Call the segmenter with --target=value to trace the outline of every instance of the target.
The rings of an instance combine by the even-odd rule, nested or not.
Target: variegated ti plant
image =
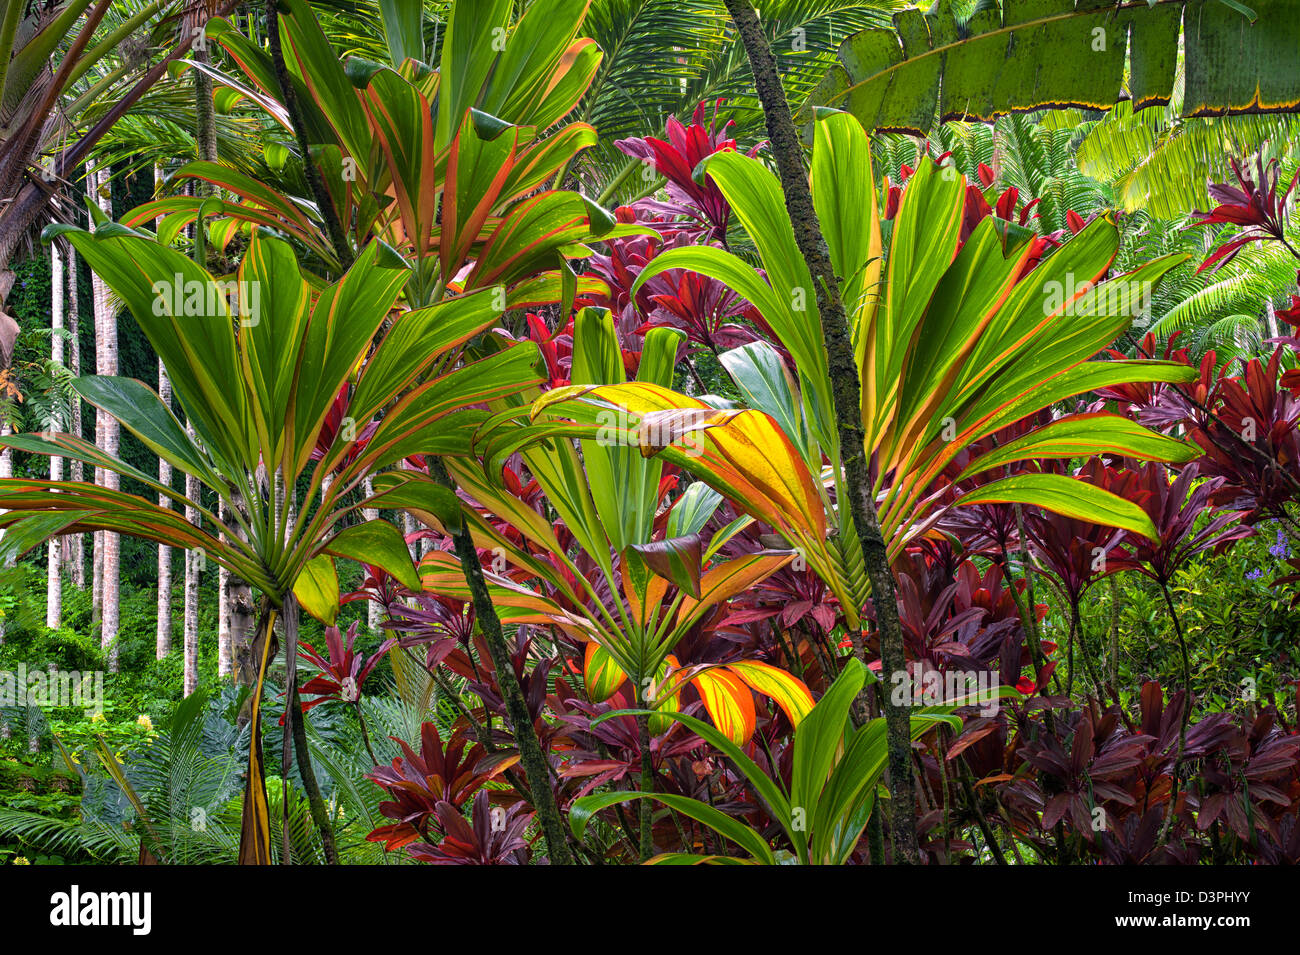
[[[863,687],[877,682],[876,676],[855,658],[848,658],[838,677],[794,731],[789,786],[780,772],[767,772],[718,729],[683,713],[665,714],[665,718],[679,721],[726,756],[742,775],[762,807],[791,848],[774,851],[771,847],[771,829],[757,829],[705,802],[681,794],[608,792],[579,797],[570,811],[570,826],[580,839],[593,814],[626,798],[655,799],[674,811],[702,823],[746,852],[748,857],[684,852],[663,853],[649,860],[652,864],[756,864],[845,865],[859,843],[871,815],[887,762],[885,718],[878,717],[856,727],[850,721],[850,705]],[[959,731],[962,720],[953,714],[963,702],[986,702],[972,695],[941,706],[919,707],[910,717],[910,734],[913,741],[943,723]],[[1001,688],[1000,697],[1015,694],[1010,688]],[[599,719],[625,714],[620,710]]]
[[[856,119],[835,113],[816,122],[811,177],[813,196],[848,313],[862,388],[861,414],[882,533],[891,557],[929,530],[947,507],[995,501],[1028,504],[1154,537],[1150,519],[1137,505],[1065,475],[1033,474],[997,479],[940,506],[945,470],[969,445],[1022,418],[1081,394],[1122,382],[1190,380],[1193,371],[1168,361],[1091,361],[1128,326],[1141,296],[1182,260],[1169,256],[1107,281],[1120,241],[1115,224],[1102,216],[1030,270],[1037,249],[994,218],[985,219],[963,244],[960,238],[966,181],[956,171],[925,160],[908,184],[885,251],[867,136]],[[787,370],[771,346],[750,344],[722,356],[748,407],[721,409],[653,383],[579,384],[549,392],[534,404],[535,417],[564,415],[591,431],[611,409],[643,419],[642,446],[700,477],[746,513],[772,526],[814,568],[836,595],[849,625],[856,628],[871,588],[848,509],[835,506],[845,495],[828,364],[809,271],[798,251],[778,182],[759,160],[728,151],[709,158],[703,171],[720,187],[758,253],[762,272],[726,250],[706,247],[672,249],[647,264],[637,285],[670,268],[690,269],[720,279],[757,307],[796,362]],[[960,479],[1033,458],[1079,459],[1106,452],[1143,460],[1187,461],[1200,452],[1112,413],[1067,414],[969,463]]]
[[[530,343],[493,352],[477,361],[461,361],[463,344],[500,318],[490,289],[425,308],[398,312],[394,306],[411,273],[399,255],[378,242],[365,247],[349,270],[334,284],[308,282],[287,243],[255,230],[232,286],[148,234],[102,220],[94,233],[69,227],[50,227],[66,238],[125,303],[166,367],[191,434],[149,386],[132,378],[82,377],[75,386],[83,399],[116,418],[148,448],[200,482],[204,495],[192,500],[74,434],[7,436],[4,445],[35,454],[57,455],[114,471],[173,501],[177,509],[87,483],[16,479],[0,481],[0,525],[7,554],[22,553],[50,536],[105,530],[200,551],[261,591],[261,614],[252,643],[252,736],[239,861],[269,864],[269,825],[260,736],[259,701],[275,643],[271,629],[291,594],[314,615],[331,623],[340,599],[333,561],[337,556],[377,565],[413,589],[420,583],[401,532],[386,520],[357,521],[361,508],[420,508],[455,523],[454,494],[409,470],[377,474],[413,454],[462,454],[486,412],[469,406],[505,397],[538,380],[536,348]],[[345,416],[355,427],[323,429],[339,394],[347,395]],[[373,474],[374,495],[358,493]],[[196,523],[184,519],[183,507],[199,515]],[[328,823],[316,820],[328,840]]]
[[[716,556],[734,528],[728,527],[706,542],[700,534],[709,512],[668,521],[669,537],[655,540],[655,519],[662,503],[661,460],[640,455],[627,422],[606,421],[603,433],[592,435],[564,420],[528,423],[531,395],[507,397],[475,437],[474,450],[483,465],[466,458],[446,460],[461,490],[486,513],[465,510],[475,544],[497,553],[509,567],[487,575],[491,597],[503,623],[554,626],[586,644],[584,676],[589,696],[597,703],[609,698],[627,678],[639,703],[666,712],[676,710],[679,692],[689,683],[696,687],[718,729],[736,743],[745,743],[754,733],[753,691],[774,699],[796,726],[812,707],[812,695],[798,678],[756,659],[678,668],[671,654],[674,646],[715,608],[793,560],[792,552],[762,552],[724,561]],[[607,309],[581,309],[575,321],[572,379],[581,383],[614,384],[627,380],[612,320]],[[517,452],[545,494],[547,503],[596,567],[586,574],[558,538],[549,520],[506,489],[496,476],[506,459]],[[647,333],[636,381],[660,389],[670,384],[683,332],[660,327]],[[425,557],[420,567],[425,589],[465,600],[471,598],[457,557],[436,550]],[[653,790],[649,756],[650,716],[641,718],[642,790]],[[649,853],[648,803],[642,829],[643,852]],[[420,515],[436,525],[436,515]]]
[[[226,92],[258,104],[288,143],[299,131],[309,145],[324,194],[303,196],[292,191],[302,178],[286,167],[282,176],[261,181],[225,164],[199,161],[183,165],[173,177],[218,186],[226,199],[179,195],[149,201],[122,218],[127,225],[142,225],[162,216],[164,242],[204,212],[213,218],[222,242],[257,224],[284,231],[333,271],[374,238],[387,242],[412,265],[407,297],[414,304],[430,304],[454,284],[459,292],[500,285],[510,309],[570,297],[582,286],[564,262],[565,248],[617,232],[613,218],[576,192],[548,187],[560,171],[598,140],[595,128],[585,123],[564,123],[592,82],[602,57],[593,40],[578,35],[591,0],[542,0],[516,19],[512,0],[479,0],[451,5],[437,63],[395,57],[417,52],[419,27],[401,26],[411,43],[393,44],[392,64],[340,59],[305,0],[286,0],[278,19],[289,79],[296,89],[297,121],[285,104],[271,54],[224,19],[210,21],[207,34],[239,67],[239,76],[200,64]],[[386,16],[391,41],[399,26]]]

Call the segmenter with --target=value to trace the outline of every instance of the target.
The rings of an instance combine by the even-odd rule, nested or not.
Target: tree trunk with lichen
[[[873,496],[860,409],[860,385],[847,319],[828,249],[815,212],[801,144],[769,45],[750,0],[724,0],[752,65],[755,88],[764,110],[769,137],[797,245],[811,273],[827,355],[847,496],[852,522],[861,543],[876,609],[884,674],[904,673],[906,662],[893,578]],[[909,708],[891,703],[885,706],[891,797],[891,831],[895,862],[913,864],[920,861],[915,828],[915,788],[912,770]]]
[[[550,767],[540,743],[519,682],[516,676],[502,626],[493,605],[477,551],[467,526],[463,524],[452,534],[455,551],[470,589],[478,625],[483,633],[511,723],[532,802],[547,840],[551,864],[572,864],[563,820],[551,783]],[[428,472],[431,478],[449,490],[455,491],[455,483],[438,457],[428,456]]]

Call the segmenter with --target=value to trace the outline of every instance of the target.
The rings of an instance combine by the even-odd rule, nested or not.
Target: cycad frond
[[[1262,341],[1282,330],[1267,327],[1269,302],[1275,307],[1284,306],[1295,289],[1296,262],[1285,250],[1274,246],[1263,246],[1244,252],[1214,275],[1200,274],[1202,285],[1166,311],[1156,311],[1157,318],[1148,328],[1160,338],[1180,330],[1186,331],[1188,344],[1198,355],[1213,347],[1221,358],[1256,355],[1267,348]]]
[[[1231,176],[1228,160],[1263,152],[1266,158],[1284,155],[1300,133],[1300,116],[1274,114],[1182,119],[1169,107],[1149,107],[1133,114],[1131,102],[1121,102],[1093,127],[1079,148],[1079,167],[1086,175],[1114,184],[1118,205],[1126,211],[1145,210],[1160,218],[1175,218],[1212,205],[1206,186],[1212,181],[1223,181]]]

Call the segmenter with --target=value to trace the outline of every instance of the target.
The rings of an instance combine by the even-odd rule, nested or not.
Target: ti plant
[[[244,662],[253,691],[252,730],[240,862],[269,863],[267,802],[259,732],[261,688],[276,650],[273,625],[293,596],[310,613],[332,624],[340,600],[333,561],[338,556],[377,566],[415,590],[420,584],[400,530],[384,520],[357,521],[361,508],[419,507],[454,523],[457,504],[452,493],[410,472],[374,476],[375,494],[357,493],[369,477],[413,454],[465,454],[471,433],[486,413],[470,406],[507,396],[536,381],[536,349],[528,343],[456,365],[463,343],[499,319],[490,290],[429,307],[395,313],[394,304],[410,273],[402,259],[381,243],[370,243],[336,284],[309,284],[287,243],[255,230],[237,275],[238,301],[228,301],[229,282],[220,282],[185,256],[123,225],[101,222],[95,232],[52,226],[49,235],[63,234],[128,307],[166,367],[189,432],[149,386],[128,378],[82,377],[77,392],[205,490],[195,501],[75,435],[55,434],[10,436],[4,442],[14,449],[69,458],[131,478],[175,503],[177,509],[87,483],[16,479],[0,482],[4,548],[11,554],[24,552],[49,536],[105,530],[199,551],[262,593],[260,621]],[[339,394],[347,395],[346,416],[359,426],[334,430],[321,460],[312,462]],[[329,839],[323,804],[316,794],[317,821]],[[362,447],[356,439],[377,416],[381,418]],[[294,704],[289,709],[298,737],[302,711]],[[291,698],[296,647],[289,646]],[[180,511],[191,507],[200,519],[191,524]],[[307,760],[303,734],[296,748],[300,760]]]
[[[856,848],[871,815],[888,756],[883,716],[856,728],[851,725],[850,707],[864,685],[877,679],[866,666],[850,656],[833,684],[794,731],[792,775],[788,784],[780,777],[767,774],[738,746],[712,726],[683,713],[664,714],[680,722],[722,753],[740,771],[790,848],[773,850],[764,834],[703,801],[678,794],[612,791],[578,798],[570,812],[570,823],[575,835],[581,838],[592,817],[604,808],[635,798],[654,800],[709,827],[747,853],[747,857],[667,852],[648,861],[657,864],[772,864],[843,865]],[[911,733],[914,740],[941,723],[960,730],[962,720],[953,714],[961,699],[952,705],[920,708],[911,715]],[[630,711],[614,711],[596,721],[627,715]]]
[[[212,20],[207,33],[241,69],[237,77],[204,65],[218,85],[261,106],[283,133],[305,143],[309,155],[295,157],[318,176],[323,195],[294,195],[292,167],[286,167],[282,181],[261,182],[223,164],[194,161],[176,172],[175,179],[211,183],[233,197],[230,201],[180,195],[156,199],[132,211],[123,221],[132,226],[163,217],[163,236],[173,236],[207,211],[224,242],[255,225],[275,227],[303,244],[327,271],[337,271],[373,237],[387,242],[412,264],[407,299],[417,306],[435,301],[454,283],[458,292],[500,285],[509,308],[559,300],[568,281],[570,300],[579,286],[563,259],[566,248],[616,231],[613,219],[577,193],[545,187],[560,169],[597,141],[595,129],[584,123],[563,124],[591,82],[602,56],[591,40],[577,37],[589,0],[552,0],[534,5],[515,22],[510,0],[453,4],[436,67],[411,59],[387,65],[355,59],[342,63],[305,0],[288,0],[278,19],[287,77],[278,77],[273,56],[226,21]],[[294,91],[292,108],[282,89],[286,82]]]
[[[1178,260],[1165,258],[1103,283],[1120,241],[1114,223],[1099,218],[1025,275],[1033,243],[1016,243],[994,217],[985,218],[964,243],[960,240],[965,191],[964,177],[924,160],[903,194],[885,257],[866,134],[850,116],[835,115],[817,122],[812,171],[813,194],[850,315],[862,390],[862,421],[884,536],[892,559],[935,524],[949,507],[995,501],[1028,504],[1154,537],[1156,532],[1141,507],[1064,474],[1036,473],[1001,478],[940,501],[945,469],[974,442],[1065,399],[1114,383],[1191,380],[1195,371],[1171,361],[1089,361],[1132,321],[1131,292],[1157,282]],[[796,363],[792,374],[770,346],[750,345],[724,354],[724,363],[750,407],[725,410],[654,384],[575,385],[549,392],[534,405],[534,415],[562,413],[592,426],[613,408],[643,419],[643,447],[697,475],[748,514],[773,526],[827,582],[855,627],[868,594],[860,547],[846,510],[834,505],[844,494],[830,378],[807,268],[798,254],[777,181],[758,161],[730,151],[711,156],[704,170],[723,190],[758,251],[762,273],[722,248],[700,247],[667,250],[646,265],[638,284],[669,268],[692,269],[720,279],[756,306]],[[1060,417],[970,461],[952,484],[1029,459],[1072,459],[1105,452],[1145,460],[1190,461],[1198,451],[1113,414],[1095,413]],[[860,228],[863,208],[870,210],[867,229]]]
[[[815,122],[810,194],[797,235],[790,203],[803,172],[784,168],[782,183],[758,161],[729,150],[712,155],[702,171],[718,185],[757,252],[762,272],[726,250],[709,247],[670,249],[643,268],[631,291],[668,268],[690,269],[720,280],[754,305],[796,364],[792,376],[769,346],[727,366],[751,407],[728,411],[650,384],[556,388],[534,405],[534,414],[565,412],[588,423],[606,408],[645,417],[650,438],[641,443],[701,478],[746,513],[771,525],[823,579],[839,601],[851,632],[858,632],[872,592],[894,608],[887,563],[956,504],[998,502],[1029,504],[1154,535],[1149,519],[1137,506],[1060,474],[1029,474],[999,479],[939,506],[946,469],[968,446],[1016,421],[1099,386],[1138,380],[1188,380],[1188,368],[1162,363],[1090,362],[1134,318],[1128,297],[1158,281],[1178,260],[1161,259],[1101,286],[1119,247],[1114,222],[1099,219],[1054,254],[988,216],[964,237],[965,179],[924,160],[901,198],[886,257],[867,135],[856,119],[840,113]],[[1106,450],[1146,460],[1189,460],[1196,451],[1115,415],[1065,416],[970,462],[957,481],[1031,458],[1070,458]],[[906,721],[900,708],[889,709],[895,775],[906,773]],[[891,670],[904,665],[894,624],[884,623],[882,649]],[[896,818],[904,847],[913,842],[908,825],[909,779],[902,779]],[[841,309],[847,315],[851,344],[828,318]],[[805,248],[818,220],[827,249]],[[753,10],[728,0],[753,33]],[[694,434],[695,453],[685,454],[680,439]],[[844,384],[856,371],[860,392]]]
[[[599,435],[565,421],[527,423],[529,404],[516,398],[485,424],[475,438],[475,452],[486,460],[485,470],[464,459],[447,461],[460,488],[487,513],[465,512],[475,544],[502,557],[500,571],[487,575],[491,597],[504,623],[551,625],[586,645],[584,676],[593,701],[606,700],[629,678],[639,704],[669,711],[686,684],[694,683],[719,729],[736,742],[746,741],[754,732],[753,690],[775,699],[796,725],[812,706],[812,695],[797,677],[756,660],[676,669],[670,654],[676,644],[716,608],[793,560],[791,552],[763,552],[722,560],[717,553],[736,528],[728,527],[706,544],[699,532],[711,512],[669,523],[672,536],[655,540],[655,520],[663,495],[660,459],[642,456],[635,445],[634,428],[611,420]],[[572,380],[604,385],[625,380],[611,315],[604,309],[583,309],[575,321]],[[559,519],[594,565],[588,573],[573,560],[548,520],[493,478],[509,456],[519,453]],[[684,336],[680,331],[662,328],[647,332],[637,381],[663,388],[671,379],[676,354]],[[435,550],[420,564],[426,589],[463,600],[470,597],[457,557]],[[649,717],[641,720],[642,789],[652,789]],[[521,580],[537,579],[549,593],[528,588]],[[643,828],[643,850],[648,850],[649,828]]]

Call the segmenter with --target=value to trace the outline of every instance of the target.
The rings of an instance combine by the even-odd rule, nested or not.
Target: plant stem
[[[654,779],[651,752],[651,737],[649,729],[649,716],[643,715],[636,717],[638,728],[640,752],[640,792],[651,793],[654,788]],[[639,802],[639,853],[641,862],[647,861],[653,853],[652,812],[651,800],[643,797]],[[637,705],[645,706],[644,700]]]
[[[275,75],[301,156],[305,176],[324,223],[325,229],[342,271],[346,272],[353,263],[354,256],[332,200],[311,155],[296,89],[293,85],[285,59],[280,35],[276,0],[266,0],[266,23],[270,54]]]
[[[827,356],[850,514],[861,545],[877,611],[883,672],[887,675],[907,670],[893,577],[875,505],[860,410],[861,388],[839,285],[815,211],[801,145],[770,47],[750,0],[724,0],[751,65],[796,242],[812,276]],[[915,783],[912,775],[909,708],[891,704],[885,707],[891,795],[891,832],[896,863],[917,864],[920,860],[915,827]]]
[[[959,767],[961,771],[959,780],[963,793],[975,816],[977,824],[996,863],[1001,866],[1008,865],[1005,858],[983,811],[971,780],[973,775],[965,761],[965,756],[961,755],[959,759]]]
[[[1118,667],[1119,645],[1119,629],[1120,619],[1118,581],[1112,575],[1109,579],[1110,597],[1111,595],[1109,636],[1110,650],[1110,657],[1109,664],[1111,689],[1113,697],[1118,701]]]
[[[257,675],[252,692],[249,722],[250,728],[249,765],[244,792],[241,819],[241,833],[238,860],[240,865],[271,865],[269,837],[269,813],[261,736],[260,704],[265,678],[270,661],[275,655],[273,628],[277,611],[269,598],[264,598],[258,628],[252,646],[254,660],[258,660]]]
[[[313,820],[320,833],[327,864],[338,865],[339,860],[333,828],[315,774],[309,750],[304,717],[299,695],[296,664],[298,640],[297,636],[299,615],[296,599],[291,592],[285,598],[283,611],[286,648],[288,721],[292,727],[293,749]]]
[[[1180,794],[1181,780],[1180,774],[1186,745],[1186,731],[1189,720],[1192,699],[1190,666],[1186,643],[1179,618],[1170,594],[1167,582],[1162,578],[1159,583],[1171,618],[1180,649],[1184,690],[1184,701],[1180,720],[1178,745],[1172,770],[1172,789],[1168,811],[1163,822],[1157,845],[1162,847],[1165,843],[1176,811],[1176,804]]]
[[[367,725],[359,698],[354,703],[363,739],[364,744],[373,766],[378,767],[381,765],[376,756],[373,750],[369,734]]]
[[[567,843],[565,827],[550,781],[549,767],[516,675],[501,623],[493,605],[478,554],[467,526],[462,522],[452,535],[455,550],[471,592],[477,620],[485,638],[505,701],[534,807],[547,839],[550,859],[553,864],[566,865],[574,864]],[[428,456],[428,473],[436,482],[454,493],[455,483],[439,458]]]

